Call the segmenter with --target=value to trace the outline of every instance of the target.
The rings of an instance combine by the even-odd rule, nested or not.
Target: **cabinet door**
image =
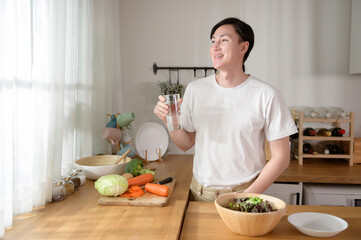
[[[304,204],[307,205],[327,206],[347,206],[347,203],[345,195],[331,194],[306,194],[305,192],[305,199]]]
[[[273,196],[279,198],[289,205],[301,205],[302,203],[301,198],[302,200],[302,183],[274,183],[264,192],[264,194]]]
[[[288,205],[300,205],[299,193],[289,193],[275,192],[271,192],[267,195],[270,195],[278,198],[282,200]]]
[[[304,204],[307,205],[343,206],[353,207],[356,206],[360,206],[361,192],[361,185],[337,184],[304,184]]]

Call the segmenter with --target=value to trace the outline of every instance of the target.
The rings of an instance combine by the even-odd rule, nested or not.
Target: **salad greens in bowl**
[[[272,196],[262,194],[242,193],[232,192],[234,193],[221,194],[215,201],[215,206],[221,218],[228,228],[235,233],[247,236],[261,236],[266,234],[273,230],[280,221],[286,210],[286,203],[280,199]]]
[[[236,198],[231,202],[226,207],[230,209],[245,212],[252,212],[256,213],[269,212],[276,211],[276,209],[272,207],[272,206],[268,200],[264,200],[258,197],[244,197],[240,198]]]

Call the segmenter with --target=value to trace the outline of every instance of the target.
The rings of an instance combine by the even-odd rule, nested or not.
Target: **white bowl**
[[[302,233],[310,236],[319,237],[330,237],[335,235],[348,228],[348,223],[344,220],[338,217],[331,215],[322,213],[310,212],[302,212],[293,214],[288,217],[288,221],[298,230]]]
[[[76,160],[75,163],[78,167],[82,169],[85,175],[88,179],[96,180],[102,176],[112,174],[120,174],[118,175],[124,174],[127,162],[131,161],[131,158],[127,157],[121,161],[117,164],[112,164],[121,156],[115,155],[98,155],[100,156],[95,156],[83,158]]]

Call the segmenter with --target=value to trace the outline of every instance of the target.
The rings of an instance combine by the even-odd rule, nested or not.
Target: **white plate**
[[[169,141],[168,133],[164,127],[158,123],[154,122],[146,122],[138,128],[135,137],[135,147],[137,152],[139,156],[150,161],[154,161],[159,159],[159,148],[162,156],[166,153],[168,147]],[[145,153],[147,149],[147,159]]]
[[[301,232],[307,235],[317,237],[330,237],[335,235],[346,229],[348,227],[348,223],[344,220],[338,217],[331,215],[322,213],[310,212],[302,212],[293,214],[288,217],[288,221],[297,229]]]

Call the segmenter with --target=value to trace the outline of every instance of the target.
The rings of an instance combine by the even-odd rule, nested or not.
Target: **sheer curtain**
[[[82,0],[53,1],[41,0],[0,0],[0,239],[4,236],[5,228],[11,226],[14,215],[31,211],[33,207],[40,206],[51,200],[52,181],[59,178],[74,167],[74,161],[80,157],[107,152],[107,144],[101,138],[101,131],[108,120],[106,114],[119,107],[114,104],[116,84],[120,82],[119,23],[119,1],[115,0],[100,1]]]

